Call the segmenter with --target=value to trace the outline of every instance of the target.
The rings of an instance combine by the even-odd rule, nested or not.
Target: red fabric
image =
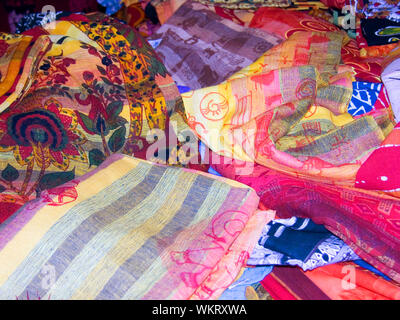
[[[304,179],[291,177],[256,164],[250,173],[251,164],[241,164],[231,159],[220,157],[210,152],[210,156],[213,160],[212,167],[222,175],[248,185],[255,189],[263,206],[277,211],[276,215],[282,218],[288,218],[294,216],[310,218],[316,223],[325,225],[325,227],[352,247],[358,256],[397,282],[400,282],[400,200],[396,198],[376,192],[309,181]],[[240,168],[245,168],[245,175],[241,175]]]
[[[3,223],[3,222],[20,208],[21,208],[23,204],[8,202],[0,202],[0,224]]]
[[[386,280],[370,271],[363,268],[351,262],[343,262],[328,265],[305,272],[305,275],[310,278],[313,282],[333,300],[400,300],[400,285]]]
[[[310,278],[305,275],[304,271],[297,267],[283,266],[275,266],[272,272],[265,277],[261,282],[263,286],[273,299],[280,300],[331,300]]]
[[[364,189],[373,190],[379,190],[383,191],[396,192],[400,191],[400,175],[398,161],[396,160],[400,158],[400,124],[399,122],[389,134],[380,146],[375,150],[371,154],[361,166],[357,173],[356,180],[356,184]]]
[[[290,11],[280,8],[263,7],[257,10],[249,26],[253,28],[259,28],[273,33],[285,39],[299,31],[318,31],[322,32],[331,31],[339,31],[339,28],[333,24],[319,18],[311,16],[304,12],[298,11]],[[382,71],[382,67],[379,59],[370,59],[361,57],[359,48],[356,40],[352,39],[342,48],[341,56],[344,64],[354,68],[356,78],[358,81],[375,82],[381,82],[380,76]]]
[[[285,39],[289,37],[293,34],[299,31],[318,31],[322,32],[327,31],[337,31],[340,29],[333,24],[319,18],[311,16],[304,12],[298,11],[290,11],[282,8],[266,7],[262,7],[256,11],[254,16],[249,25],[251,28],[259,28],[273,33]]]
[[[290,293],[286,287],[279,281],[275,278],[273,274],[269,274],[260,282],[261,284],[274,300],[297,300],[297,299],[294,295]]]
[[[321,0],[321,2],[325,4],[327,7],[332,8],[342,9],[345,5],[349,5],[350,1],[348,0]]]

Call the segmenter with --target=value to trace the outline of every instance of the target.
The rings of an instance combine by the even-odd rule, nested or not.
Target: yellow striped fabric
[[[230,247],[244,230],[257,208],[259,199],[253,189],[230,180],[175,167],[167,167],[123,155],[113,155],[95,170],[63,185],[42,193],[40,198],[27,204],[0,226],[0,299],[171,299],[188,299],[200,288],[203,281],[209,281],[210,274],[219,261],[224,261]],[[257,235],[253,232],[241,237],[240,245],[247,251],[257,240]],[[256,219],[264,222],[266,215]]]

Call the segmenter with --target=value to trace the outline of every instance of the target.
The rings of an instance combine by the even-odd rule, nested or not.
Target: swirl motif
[[[285,35],[287,39],[288,38],[297,32],[306,31],[328,32],[333,32],[338,31],[338,28],[334,25],[330,23],[322,21],[308,20],[305,19],[300,21],[300,26],[294,28],[287,31]]]
[[[44,147],[48,147],[54,151],[59,151],[64,149],[68,142],[68,137],[60,121],[55,114],[47,110],[37,110],[25,113],[17,114],[8,119],[9,132],[18,145],[23,146],[37,145],[39,143]]]
[[[307,98],[314,97],[316,93],[316,82],[314,79],[306,78],[301,81],[298,85],[296,89],[296,96],[299,100]]]
[[[204,96],[200,103],[200,111],[203,117],[211,121],[218,121],[224,118],[228,112],[229,108],[228,100],[221,94],[217,92],[210,92]]]

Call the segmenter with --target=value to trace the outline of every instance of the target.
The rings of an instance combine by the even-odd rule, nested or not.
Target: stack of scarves
[[[253,248],[262,227],[274,217],[274,211],[258,211],[259,196],[249,187],[234,181],[186,169],[160,165],[121,154],[113,154],[96,169],[61,186],[47,190],[37,199],[29,203],[0,226],[0,259],[3,263],[0,267],[0,298],[5,299],[40,299],[44,300],[89,299],[113,300],[118,299],[216,299],[236,278]]]
[[[238,160],[258,163],[272,169],[291,175],[327,183],[354,186],[357,172],[365,158],[377,147],[381,144],[393,127],[388,111],[384,109],[354,119],[347,111],[353,92],[353,81],[352,72],[345,66],[340,64],[342,44],[345,40],[340,33],[297,32],[281,44],[269,50],[255,62],[218,85],[187,92],[182,94],[189,125],[206,145],[215,153]]]
[[[276,219],[268,223],[263,229],[260,237],[256,245],[247,262],[248,266],[271,265],[285,265],[298,266],[305,271],[310,270],[326,265],[339,262],[357,260],[359,258],[350,247],[346,245],[343,241],[332,234],[322,225],[315,224],[312,220],[301,218],[293,217],[289,219]]]
[[[386,93],[379,79],[381,65],[360,57],[355,40],[351,40],[334,26],[312,17],[302,16],[300,20],[286,18],[279,20],[276,15],[301,16],[302,12],[290,13],[278,8],[260,8],[248,26],[272,32],[284,41],[268,50],[254,62],[216,85],[194,89],[189,82],[184,84],[188,87],[181,91],[189,125],[205,145],[205,160],[212,166],[210,171],[248,184],[256,190],[264,207],[276,210],[280,218],[300,217],[309,218],[325,227],[351,247],[357,255],[396,281],[400,280],[400,264],[397,239],[399,171],[394,162],[398,138]],[[172,77],[178,79],[177,75],[171,70]]]

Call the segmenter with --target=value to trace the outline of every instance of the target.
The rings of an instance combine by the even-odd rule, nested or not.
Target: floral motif
[[[13,151],[15,158],[19,165],[28,167],[24,183],[18,193],[28,195],[35,190],[48,167],[52,164],[59,169],[65,171],[69,166],[70,160],[84,162],[88,161],[82,146],[87,140],[82,132],[77,129],[78,122],[76,116],[71,110],[63,109],[56,99],[50,98],[45,103],[42,109],[36,109],[26,112],[0,117],[0,130],[3,134],[0,140],[0,152]],[[37,165],[41,170],[38,178],[34,186],[26,193],[27,186],[30,181],[34,165]],[[10,182],[16,179],[8,179],[7,187],[11,187]]]
[[[33,83],[33,88],[39,88],[47,85],[58,84],[56,85],[66,84],[70,75],[67,68],[72,64],[76,64],[76,60],[68,57],[51,56],[45,59],[39,68],[39,71],[37,76]]]
[[[82,73],[83,82],[82,86],[87,93],[87,97],[82,97],[80,93],[74,96],[77,102],[82,105],[90,106],[89,115],[76,111],[79,123],[86,132],[92,135],[100,135],[103,143],[103,151],[96,149],[89,155],[90,163],[99,164],[94,160],[93,153],[94,152],[101,157],[97,159],[102,159],[121,148],[125,143],[126,124],[127,120],[119,116],[123,108],[123,101],[127,99],[124,94],[125,90],[122,85],[119,68],[115,65],[113,60],[106,53],[94,51],[92,47],[87,47],[83,45],[91,54],[100,57],[103,64],[96,66],[101,76],[102,83],[97,80],[93,72],[87,70]],[[107,142],[106,137],[111,130],[115,130]]]

